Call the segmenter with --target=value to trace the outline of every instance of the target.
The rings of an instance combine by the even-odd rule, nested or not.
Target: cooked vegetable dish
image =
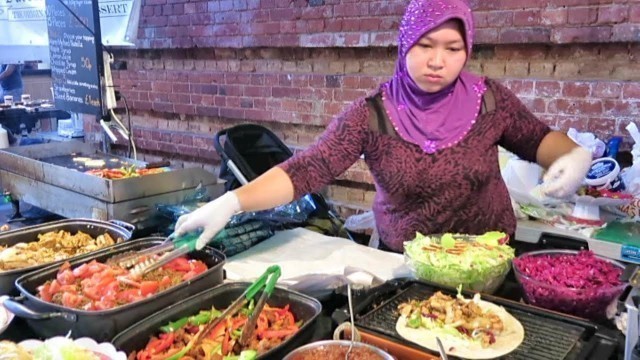
[[[328,345],[306,350],[292,356],[291,360],[345,360],[349,347],[340,345]],[[353,347],[349,353],[348,360],[383,360],[383,358],[372,350],[364,347]]]
[[[296,320],[288,305],[281,308],[265,305],[257,320],[256,328],[250,341],[247,349],[241,349],[238,343],[242,332],[242,328],[252,311],[254,305],[252,301],[248,307],[243,308],[238,314],[220,322],[202,341],[196,349],[192,346],[198,332],[203,331],[208,322],[212,319],[220,316],[222,312],[213,308],[209,311],[202,311],[197,315],[186,317],[170,323],[160,328],[161,334],[152,337],[145,348],[129,355],[129,360],[140,360],[163,359],[171,360],[186,359],[222,360],[233,359],[255,359],[257,355],[262,354],[279,345],[295,334],[302,324]]]
[[[61,231],[49,232],[38,235],[38,240],[27,243],[18,243],[9,247],[0,246],[0,271],[6,271],[44,264],[51,262],[62,260],[110,246],[123,241],[121,238],[114,239],[106,232],[95,239],[89,235],[80,231],[73,235],[67,231],[59,230]]]
[[[91,311],[106,310],[144,299],[207,271],[207,265],[200,260],[190,260],[182,256],[161,267],[146,274],[140,279],[128,279],[129,271],[116,265],[110,265],[98,262],[94,260],[73,269],[67,261],[60,268],[55,279],[49,280],[38,288],[38,296],[43,300],[68,307]],[[120,282],[117,277],[128,277]]]

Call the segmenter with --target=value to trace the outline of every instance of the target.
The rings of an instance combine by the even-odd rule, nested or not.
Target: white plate
[[[8,298],[8,296],[4,295],[6,296],[0,296],[0,334],[4,332],[7,329],[14,317],[14,314],[7,310],[3,305],[4,300]]]
[[[83,337],[84,338],[75,339],[74,342],[78,346],[94,352],[104,356],[110,360],[127,360],[127,357],[125,353],[121,351],[117,351],[115,347],[110,343],[101,343],[99,344],[91,338]],[[44,342],[40,340],[26,340],[19,343],[19,345],[28,351],[32,351],[41,346]],[[60,336],[49,339],[47,341],[59,341],[65,338]]]

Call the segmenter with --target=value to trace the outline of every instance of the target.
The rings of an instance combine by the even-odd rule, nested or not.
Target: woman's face
[[[408,52],[406,58],[406,64],[409,74],[416,84],[424,91],[432,93],[439,91],[449,85],[457,79],[467,60],[467,52],[465,42],[462,35],[463,31],[459,21],[450,20],[426,33]]]

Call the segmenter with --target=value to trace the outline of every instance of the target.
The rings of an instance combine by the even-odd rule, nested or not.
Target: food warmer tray
[[[117,349],[124,351],[128,354],[136,350],[140,350],[144,348],[152,336],[157,334],[160,327],[184,317],[197,314],[201,310],[210,309],[212,305],[217,309],[224,309],[240,296],[251,283],[235,282],[233,283],[226,283],[200,293],[179,302],[133,325],[115,337],[112,342]],[[297,320],[302,320],[303,324],[297,333],[278,346],[260,356],[259,359],[280,360],[289,352],[312,340],[314,336],[314,329],[317,325],[317,319],[322,311],[322,307],[319,301],[309,296],[287,289],[277,287],[267,301],[268,305],[280,307],[289,304],[291,310]],[[255,296],[258,298],[260,293]]]
[[[65,336],[70,332],[73,338],[88,336],[99,342],[108,341],[134,323],[154,313],[163,311],[168,307],[180,300],[219,284],[223,281],[223,267],[226,259],[224,254],[208,246],[200,250],[189,253],[190,258],[201,260],[207,264],[209,270],[191,279],[142,300],[106,310],[96,311],[87,311],[68,307],[44,301],[36,296],[38,287],[46,282],[56,277],[59,266],[51,266],[19,277],[15,283],[22,296],[5,300],[4,306],[17,316],[25,319],[29,328],[42,339],[57,336]],[[116,245],[70,262],[72,268],[94,260],[103,262],[116,255],[146,249],[162,243],[166,239],[161,237],[149,237]]]
[[[131,225],[117,221],[104,221],[89,219],[66,219],[17,229],[0,233],[0,245],[5,246],[12,246],[19,243],[26,243],[38,240],[38,235],[54,231],[67,231],[73,234],[81,231],[89,235],[94,238],[107,232],[115,240],[121,238],[125,241],[130,240],[134,229]],[[5,271],[0,271],[0,295],[17,294],[14,284],[15,280],[22,275],[49,266],[58,265],[65,261],[72,261],[75,259],[83,257],[96,252],[92,252],[45,264]]]
[[[590,359],[594,360],[609,359],[616,351],[619,341],[613,331],[582,319],[512,301],[483,294],[482,299],[502,306],[523,325],[525,333],[524,341],[516,350],[499,359],[545,360],[556,359]],[[456,290],[427,282],[405,279],[397,279],[388,282],[355,299],[354,303],[358,304],[354,310],[356,318],[356,327],[387,340],[399,343],[409,348],[436,355],[433,351],[403,339],[395,329],[399,314],[397,310],[398,305],[411,299],[426,299],[438,291],[455,296]],[[335,311],[332,317],[339,323],[348,320],[348,309],[342,308]],[[464,292],[465,297],[472,297],[474,293]]]
[[[78,170],[73,161],[74,156],[105,160],[108,168],[111,163],[120,164],[125,163],[134,164],[139,167],[145,167],[147,163],[101,153],[93,145],[75,141],[16,147],[0,150],[0,181],[14,198],[68,218],[91,218],[101,220],[118,219],[134,224],[139,231],[158,224],[156,204],[176,204],[191,196],[199,185],[205,187],[209,195],[216,197],[223,193],[223,184],[219,184],[215,175],[201,168],[191,168],[171,169],[165,172],[123,179],[111,180],[88,174]]]

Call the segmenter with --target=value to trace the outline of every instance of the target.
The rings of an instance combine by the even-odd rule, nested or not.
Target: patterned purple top
[[[306,193],[316,191],[328,184],[354,164],[362,153],[373,176],[377,192],[373,204],[373,210],[381,240],[391,249],[402,253],[403,242],[413,239],[417,231],[426,234],[450,232],[478,234],[493,230],[514,234],[516,223],[508,192],[500,174],[498,159],[498,144],[528,161],[535,161],[538,146],[550,129],[530,112],[509,89],[487,78],[487,85],[495,97],[495,109],[480,115],[468,134],[455,146],[428,155],[419,147],[396,137],[371,130],[369,126],[369,108],[364,98],[359,99],[333,120],[317,142],[304,151],[279,165],[292,179],[296,199]]]

